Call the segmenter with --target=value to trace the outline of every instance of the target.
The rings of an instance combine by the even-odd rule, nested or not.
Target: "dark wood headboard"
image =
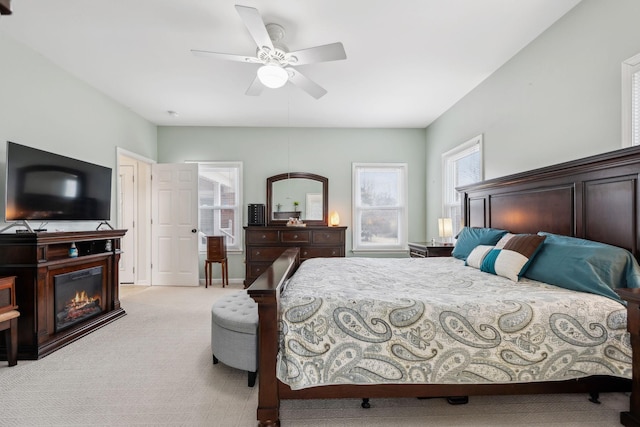
[[[638,181],[640,174],[640,147],[632,147],[486,181],[458,188],[464,195],[464,224],[473,227],[489,227],[506,229],[514,233],[533,233],[544,231],[606,243],[627,249],[639,260],[638,211]]]

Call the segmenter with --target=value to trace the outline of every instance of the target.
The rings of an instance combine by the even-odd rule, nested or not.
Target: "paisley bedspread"
[[[280,299],[280,348],[277,367],[277,377],[293,389],[335,384],[418,383],[502,383],[564,380],[592,375],[604,375],[631,378],[631,348],[626,326],[626,309],[622,304],[601,296],[568,290],[523,278],[516,282],[475,269],[454,258],[411,258],[393,259],[348,257],[307,259],[288,283]]]

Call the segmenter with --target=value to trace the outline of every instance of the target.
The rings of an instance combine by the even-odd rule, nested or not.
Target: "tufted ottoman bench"
[[[221,298],[212,305],[211,312],[211,345],[213,356],[213,363],[217,364],[219,360],[230,367],[248,371],[248,387],[254,387],[257,375],[258,331],[258,308],[256,303],[244,290]]]

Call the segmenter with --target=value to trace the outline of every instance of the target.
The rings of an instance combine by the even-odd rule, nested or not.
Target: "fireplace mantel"
[[[127,230],[98,230],[90,231],[21,233],[4,233],[0,235],[0,276],[16,276],[16,299],[21,313],[18,324],[18,359],[38,359],[114,320],[126,314],[120,305],[119,296],[118,264],[121,252],[120,240],[125,234]],[[103,276],[102,285],[103,311],[99,314],[63,330],[56,332],[54,297],[55,276],[88,269],[102,267]],[[0,343],[0,358],[7,358],[4,343]],[[71,258],[69,249],[73,243],[76,247],[78,255]]]

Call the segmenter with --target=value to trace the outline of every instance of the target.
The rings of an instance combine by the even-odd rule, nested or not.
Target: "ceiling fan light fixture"
[[[273,65],[264,65],[258,69],[257,74],[258,78],[263,85],[269,88],[279,88],[285,85],[289,77],[287,71],[281,67]]]

